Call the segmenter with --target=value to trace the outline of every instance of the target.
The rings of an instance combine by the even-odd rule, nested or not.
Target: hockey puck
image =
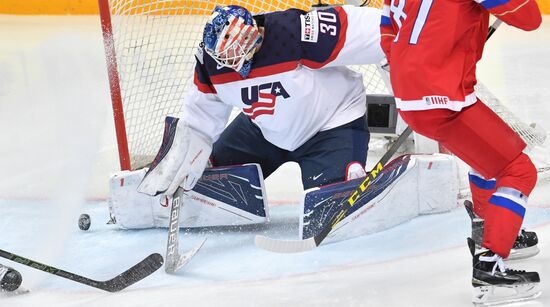
[[[7,272],[5,273],[0,282],[0,288],[4,291],[10,292],[14,291],[18,289],[22,282],[22,278],[21,274],[17,271],[11,268],[8,268]]]
[[[87,214],[81,214],[79,218],[78,223],[79,229],[86,231],[87,230],[90,228],[91,222],[90,216]]]

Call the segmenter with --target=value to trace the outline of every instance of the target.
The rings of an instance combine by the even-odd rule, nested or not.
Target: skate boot
[[[526,231],[525,229],[521,229],[512,248],[510,255],[507,259],[512,260],[517,259],[521,259],[531,257],[539,253],[539,249],[537,245],[538,243],[538,238],[536,233],[531,231]]]
[[[506,268],[502,258],[491,251],[483,248],[475,251],[475,244],[472,239],[468,238],[468,244],[473,257],[473,269],[472,284],[474,288],[474,292],[472,301],[477,306],[488,306],[513,303],[532,300],[540,296],[541,292],[539,289],[540,278],[537,272],[529,272],[510,269]]]
[[[14,269],[0,264],[0,290],[7,292],[12,292],[18,289],[22,281],[22,277],[20,273]]]
[[[534,256],[539,253],[537,233],[522,229],[521,230],[516,239],[512,248],[509,257],[505,260],[513,260],[526,258]],[[472,238],[476,244],[476,248],[479,249],[483,240],[484,226],[484,220],[476,215],[473,210],[473,203],[467,199],[464,203],[464,207],[466,208],[467,212],[471,219],[472,227]]]

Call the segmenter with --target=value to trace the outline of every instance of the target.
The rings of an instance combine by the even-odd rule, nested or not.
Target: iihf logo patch
[[[291,97],[280,82],[274,82],[272,83],[268,83],[241,88],[241,96],[243,104],[250,106],[249,108],[243,108],[243,113],[248,116],[253,120],[260,115],[273,115],[277,97],[281,96],[285,99]]]
[[[446,96],[424,96],[423,99],[425,101],[426,105],[447,105],[449,102],[450,101],[448,97]]]

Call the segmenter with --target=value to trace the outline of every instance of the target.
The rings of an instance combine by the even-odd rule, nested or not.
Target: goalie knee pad
[[[348,163],[348,164],[346,168],[346,175],[345,180],[347,181],[359,178],[365,178],[367,174],[362,164],[356,161]]]

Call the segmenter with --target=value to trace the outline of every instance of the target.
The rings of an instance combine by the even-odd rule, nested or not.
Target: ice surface
[[[79,274],[102,280],[108,279],[125,270],[152,252],[164,253],[167,231],[162,229],[123,231],[104,223],[109,219],[105,201],[84,203],[84,195],[95,197],[105,196],[108,173],[117,168],[116,146],[114,138],[98,17],[19,17],[0,15],[0,61],[0,236],[0,248]],[[272,220],[270,225],[180,231],[181,249],[189,249],[205,236],[209,238],[202,249],[183,271],[176,275],[166,275],[162,270],[121,293],[109,294],[12,263],[24,276],[23,286],[31,288],[31,293],[18,297],[0,297],[0,306],[304,306],[471,306],[471,260],[465,244],[470,222],[461,208],[445,214],[423,216],[383,232],[339,243],[324,245],[311,252],[291,255],[281,255],[260,250],[253,245],[253,236],[258,233],[282,238],[298,238],[298,205],[301,189],[298,169],[291,164],[267,180]],[[550,114],[548,81],[550,77],[550,19],[547,15],[540,31],[528,33],[502,26],[488,44],[478,75],[491,91],[527,123],[536,122],[548,131]],[[525,225],[539,233],[541,253],[534,258],[510,263],[522,269],[535,269],[541,274],[543,295],[536,301],[521,306],[550,306],[550,184],[538,186],[532,195]],[[77,226],[78,215],[85,212],[91,214],[92,226],[88,232],[80,231]]]
[[[272,208],[273,221],[269,226],[223,227],[195,230],[188,229],[180,233],[180,249],[189,249],[205,236],[209,239],[193,260],[178,275],[167,275],[162,270],[119,294],[112,295],[53,276],[45,276],[40,283],[32,285],[32,294],[3,300],[11,306],[80,306],[83,302],[87,306],[98,306],[105,302],[119,306],[160,306],[178,303],[195,306],[279,306],[286,303],[310,306],[331,306],[335,303],[360,306],[404,305],[413,306],[469,306],[470,259],[464,240],[469,233],[469,218],[461,208],[445,214],[423,216],[383,232],[333,244],[323,245],[312,252],[282,255],[260,250],[253,245],[253,236],[258,233],[276,237],[296,238],[298,231],[298,205],[280,205]],[[91,230],[84,232],[77,228],[77,214],[72,219],[74,226],[65,230],[71,235],[61,248],[58,258],[46,261],[34,245],[50,237],[47,226],[51,223],[40,218],[50,207],[33,201],[0,201],[2,244],[3,248],[72,272],[101,280],[110,279],[151,253],[164,251],[167,233],[165,229],[123,231],[104,223],[109,219],[105,202],[87,204],[80,210],[90,214],[92,222]],[[532,259],[521,262],[522,268],[536,268],[544,276],[550,274],[548,263],[549,254],[545,247],[550,231],[550,207],[533,207],[528,211],[525,226],[538,232],[541,238],[542,253]],[[31,269],[18,265],[14,265],[25,277]],[[549,303],[547,294],[539,300]],[[436,293],[428,294],[431,288]]]

